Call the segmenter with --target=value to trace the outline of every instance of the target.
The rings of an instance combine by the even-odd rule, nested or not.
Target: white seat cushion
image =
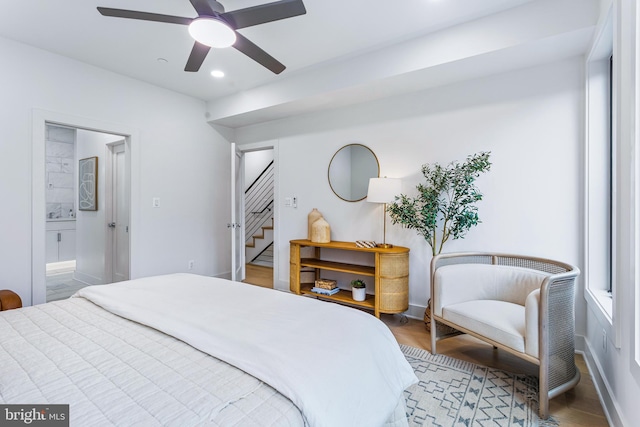
[[[453,323],[515,350],[521,352],[525,352],[525,307],[514,303],[492,300],[476,300],[449,305],[443,308],[443,318]]]

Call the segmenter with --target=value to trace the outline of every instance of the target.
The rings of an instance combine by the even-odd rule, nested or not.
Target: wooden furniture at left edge
[[[8,290],[0,290],[0,311],[3,311],[12,309],[21,308],[22,304],[21,298],[17,294],[12,291]]]
[[[346,242],[334,241],[327,243],[315,243],[308,240],[291,240],[290,245],[290,290],[294,293],[300,295],[310,295],[322,299],[369,309],[374,311],[375,316],[379,318],[381,313],[391,314],[405,312],[408,308],[409,248],[396,246],[389,248],[360,248],[353,242]],[[352,299],[350,290],[342,290],[334,295],[323,295],[312,292],[313,283],[302,283],[301,274],[306,268],[315,273],[315,280],[320,279],[322,270],[350,273],[358,276],[368,276],[374,278],[374,295],[368,294],[365,301],[356,301]],[[322,256],[322,249],[330,249],[340,251],[353,251],[373,254],[373,266],[326,260]],[[301,258],[301,249],[306,247],[313,247],[313,257]]]

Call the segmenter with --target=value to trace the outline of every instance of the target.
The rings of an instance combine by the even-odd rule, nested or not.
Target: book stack
[[[320,279],[315,281],[315,286],[311,290],[312,292],[324,295],[333,295],[339,292],[341,288],[338,288],[336,280],[324,279]]]

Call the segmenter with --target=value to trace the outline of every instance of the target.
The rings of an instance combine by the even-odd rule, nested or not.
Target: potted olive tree
[[[402,194],[395,197],[395,202],[388,205],[388,211],[393,224],[402,224],[405,228],[413,229],[426,240],[431,247],[433,256],[441,253],[444,244],[450,239],[456,239],[463,238],[471,227],[476,225],[480,222],[476,202],[482,200],[483,196],[478,190],[474,183],[476,179],[481,173],[489,171],[491,164],[489,160],[490,152],[481,152],[470,156],[463,163],[453,162],[446,166],[442,166],[436,163],[431,165],[427,164],[422,166],[422,173],[426,182],[417,185],[418,194],[415,198]]]
[[[427,164],[422,166],[422,173],[426,182],[417,185],[418,194],[415,198],[402,194],[396,197],[394,202],[387,207],[393,224],[402,224],[405,228],[413,229],[426,240],[431,247],[433,256],[442,252],[443,246],[448,240],[463,238],[470,228],[480,223],[476,202],[482,200],[483,196],[474,184],[479,175],[490,170],[491,164],[489,160],[490,152],[482,152],[469,156],[464,163],[452,162],[445,167],[436,163],[431,165]],[[456,330],[445,325],[437,324],[441,335],[458,334]],[[430,299],[423,320],[430,331]]]
[[[366,297],[366,285],[364,281],[359,279],[351,280],[352,292],[352,297],[354,301],[365,301]]]

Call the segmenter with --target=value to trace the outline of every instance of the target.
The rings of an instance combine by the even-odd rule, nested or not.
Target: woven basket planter
[[[461,334],[463,333],[447,325],[445,325],[439,322],[436,322],[437,334],[438,338],[457,335]],[[429,299],[427,307],[425,311],[424,317],[424,321],[427,331],[431,332],[431,311],[430,307],[431,303],[431,299]]]

